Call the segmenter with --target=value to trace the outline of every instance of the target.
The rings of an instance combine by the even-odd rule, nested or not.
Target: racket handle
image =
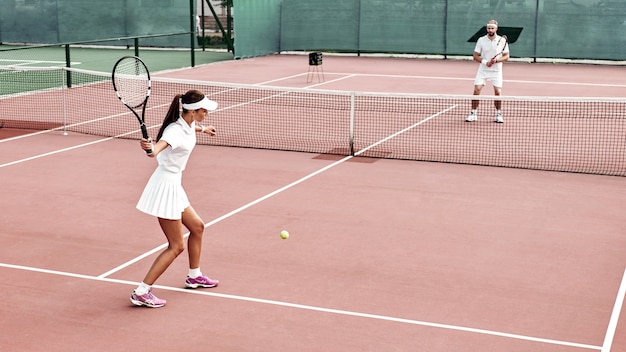
[[[153,154],[153,148],[148,148],[150,149],[143,149],[147,155],[149,155],[149,156]],[[153,147],[153,146],[152,142],[148,139],[144,139],[146,138],[142,139],[142,144],[143,142],[143,141],[150,142],[151,146]],[[142,147],[143,148],[143,144]]]
[[[151,149],[144,149],[145,153],[148,155],[152,155],[153,153],[153,148],[149,148]],[[146,140],[150,141],[151,146],[153,147],[152,141],[151,141],[147,138]]]
[[[150,141],[150,137],[148,135],[147,130],[145,124],[142,123],[140,127],[141,127],[142,135],[145,140]],[[152,148],[145,150],[145,151],[147,155],[151,155],[153,152]]]

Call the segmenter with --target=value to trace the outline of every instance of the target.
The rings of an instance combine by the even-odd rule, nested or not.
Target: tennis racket
[[[123,104],[131,110],[139,122],[143,138],[149,139],[145,122],[145,116],[146,104],[150,95],[151,87],[150,75],[146,65],[141,59],[135,56],[124,56],[117,61],[113,67],[112,78],[113,87],[117,96]],[[145,150],[148,155],[152,154],[152,150]],[[141,106],[141,116],[136,112]]]
[[[506,35],[502,35],[498,40],[498,41],[496,45],[497,50],[497,54],[493,56],[491,61],[495,60],[498,56],[501,56],[504,52],[508,44],[508,38]]]

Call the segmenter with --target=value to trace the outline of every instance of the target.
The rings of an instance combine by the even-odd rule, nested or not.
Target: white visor
[[[203,99],[197,102],[188,104],[182,104],[183,109],[188,110],[197,110],[202,108],[211,111],[216,110],[218,106],[218,103],[214,101],[210,100],[205,96]]]

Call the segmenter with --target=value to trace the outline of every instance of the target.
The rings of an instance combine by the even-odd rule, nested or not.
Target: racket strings
[[[501,35],[503,36],[500,36],[497,43],[496,44],[496,53],[493,57],[493,59],[495,59],[503,54],[506,48],[506,47],[508,40],[508,39],[506,35]]]
[[[506,36],[507,35],[504,35],[500,37],[498,45],[497,44],[498,50],[498,54],[502,54],[504,51],[506,47],[508,39]]]
[[[116,67],[114,76],[115,84],[118,93],[123,102],[133,107],[138,107],[143,103],[150,92],[150,83],[148,71],[143,64],[138,61],[129,59],[121,61]]]

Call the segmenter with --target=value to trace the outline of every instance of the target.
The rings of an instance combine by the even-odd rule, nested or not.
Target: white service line
[[[613,340],[616,330],[623,303],[626,295],[626,269],[622,278],[612,313],[607,330],[601,352],[610,352]]]
[[[354,77],[360,75],[356,74],[349,74],[345,73],[347,74],[342,74],[340,75],[345,75],[345,77],[341,77],[333,80],[321,82],[311,85],[304,87],[304,89],[307,89],[322,85],[328,83],[330,83],[341,80]],[[293,75],[267,81],[254,84],[254,85],[258,86],[267,85],[267,84],[281,81],[306,75],[308,75],[308,73],[302,73],[294,75]]]
[[[359,75],[350,75],[327,81],[321,82],[306,87],[303,89],[308,89],[320,86],[326,84],[350,78],[357,76]]]
[[[326,74],[359,76],[368,77],[404,78],[409,79],[447,80],[460,81],[474,81],[474,78],[464,77],[427,76],[415,75],[376,74],[362,74],[340,73],[334,73],[326,72]],[[548,84],[561,85],[586,86],[599,87],[613,87],[622,88],[626,87],[626,84],[595,83],[583,82],[553,81],[537,81],[525,80],[505,79],[504,82],[536,84],[544,85]]]

